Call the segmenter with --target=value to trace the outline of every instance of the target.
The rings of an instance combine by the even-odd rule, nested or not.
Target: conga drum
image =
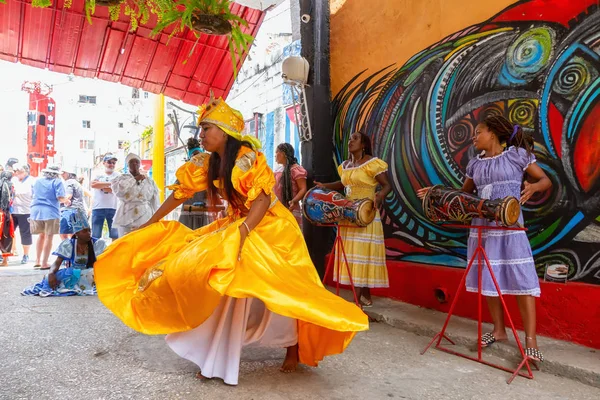
[[[366,226],[372,222],[376,214],[374,203],[371,199],[349,200],[339,193],[335,191],[321,187],[316,187],[309,190],[304,197],[302,210],[305,218],[313,224],[332,224],[341,222],[345,220],[359,226]]]
[[[457,190],[447,188],[441,185],[437,185],[430,188],[427,192],[422,201],[423,210],[427,218],[434,222],[454,222],[468,224],[474,218],[482,218],[491,221],[495,221],[501,225],[510,227],[516,224],[520,215],[521,209],[520,204],[515,197],[509,196],[502,199],[492,200],[482,199],[476,196]]]

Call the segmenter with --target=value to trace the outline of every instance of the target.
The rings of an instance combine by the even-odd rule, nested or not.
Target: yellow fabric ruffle
[[[175,199],[189,199],[196,193],[207,189],[208,185],[208,171],[210,154],[204,153],[200,153],[192,157],[192,158],[177,170],[176,175],[177,183],[176,183],[166,187],[173,191]]]
[[[165,334],[193,329],[201,324],[211,315],[223,296],[260,299],[272,312],[298,320],[300,362],[314,367],[325,356],[342,352],[349,344],[356,332],[368,329],[368,318],[358,307],[333,294],[324,288],[312,263],[300,230],[292,214],[277,201],[245,240],[240,262],[237,258],[240,241],[239,227],[245,218],[234,219],[234,213],[194,232],[176,221],[160,222],[131,233],[116,241],[98,259],[95,266],[95,278],[99,299],[128,326],[145,334]],[[273,175],[262,154],[252,152],[254,160],[246,171],[245,161],[236,166],[232,175],[234,186],[250,203],[262,190],[272,195]],[[203,167],[190,161],[177,172],[179,182],[177,189],[182,195],[194,190],[188,184],[206,184],[206,177],[200,179],[198,171]],[[238,160],[248,156],[250,149],[239,151]]]

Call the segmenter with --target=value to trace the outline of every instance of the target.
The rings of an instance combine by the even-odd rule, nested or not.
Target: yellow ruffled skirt
[[[177,222],[161,222],[131,233],[116,241],[99,257],[95,265],[95,280],[99,299],[129,327],[146,334],[166,334],[190,330],[200,325],[209,318],[224,296],[260,299],[271,312],[298,320],[298,338],[300,362],[314,367],[325,356],[343,352],[357,331],[368,330],[368,318],[358,307],[333,294],[324,288],[313,265],[299,228],[292,214],[281,203],[276,203],[245,240],[240,262],[237,258],[240,240],[239,227],[244,219],[225,218],[194,231]]]

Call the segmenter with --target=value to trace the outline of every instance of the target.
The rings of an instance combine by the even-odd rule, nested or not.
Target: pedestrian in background
[[[80,176],[76,179],[82,187],[84,195],[84,203],[86,207],[88,218],[91,214],[91,203],[93,196],[88,187],[84,184],[85,182],[85,178],[84,176]]]
[[[92,220],[92,236],[95,238],[102,238],[102,233],[105,220],[107,222],[110,238],[114,239],[118,239],[118,232],[113,226],[113,219],[115,215],[117,207],[117,198],[113,192],[111,186],[111,182],[120,175],[115,169],[117,159],[114,155],[109,153],[103,159],[104,172],[95,176],[91,183],[91,187],[93,191]]]
[[[294,149],[290,143],[281,143],[276,150],[276,161],[279,165],[274,172],[276,183],[274,189],[277,197],[293,214],[301,228],[302,225],[302,211],[299,203],[303,198],[307,191],[307,172],[302,166],[298,164]]]
[[[14,227],[11,212],[12,203],[14,195],[14,190],[12,184],[13,173],[9,171],[0,172],[0,249],[2,252],[2,261],[1,266],[8,266],[8,257],[12,254],[12,250],[14,235]]]
[[[29,220],[31,211],[31,206],[33,198],[33,187],[35,182],[35,178],[30,176],[28,166],[18,164],[13,166],[14,174],[12,181],[14,188],[14,198],[12,208],[12,216],[15,229],[19,229],[21,244],[23,248],[23,256],[20,264],[26,264],[29,260],[29,250],[32,243],[32,237]]]
[[[190,228],[195,230],[211,223],[220,217],[221,211],[208,211],[208,205],[205,191],[200,191],[195,193],[193,197],[185,201],[182,206],[179,221],[180,222]],[[191,137],[187,140],[188,156],[188,160],[197,155],[203,152],[200,142],[195,138]],[[215,199],[215,204],[210,206],[216,209],[226,210],[223,199],[219,197],[220,198]],[[189,206],[205,207],[207,211],[191,211]]]
[[[114,224],[118,229],[121,237],[144,224],[148,221],[160,206],[159,191],[154,181],[150,179],[140,171],[141,159],[137,155],[130,153],[126,158],[125,162],[128,167],[129,173],[120,175],[112,181],[112,189],[118,200],[117,210],[114,219]]]
[[[60,203],[70,204],[69,200],[65,197],[65,187],[60,177],[61,171],[58,166],[50,166],[42,170],[42,177],[37,179],[33,187],[33,200],[32,200],[30,221],[31,225],[31,233],[39,235],[36,247],[36,261],[34,268],[46,270],[50,268],[48,261],[52,248],[54,235],[59,233],[60,210],[59,212]]]
[[[81,210],[87,216],[87,210],[85,205],[83,189],[77,179],[76,175],[72,169],[66,168],[68,169],[63,169],[62,176],[65,186],[65,196],[69,201],[70,205],[68,206],[64,204],[61,205],[60,234],[61,239],[64,240],[72,236],[75,232],[70,222],[71,220],[71,215],[78,210]]]

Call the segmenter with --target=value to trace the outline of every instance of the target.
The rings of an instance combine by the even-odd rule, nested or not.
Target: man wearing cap
[[[53,236],[59,233],[59,224],[60,216],[59,207],[60,203],[64,203],[69,204],[69,200],[65,196],[65,187],[60,177],[61,171],[58,166],[51,165],[41,171],[43,176],[38,178],[33,187],[33,198],[31,208],[30,222],[31,226],[31,233],[40,235],[36,247],[36,262],[33,268],[49,269],[48,259],[52,248]]]
[[[117,207],[117,198],[113,192],[111,186],[111,181],[121,175],[115,171],[117,159],[114,155],[109,153],[105,155],[103,159],[104,173],[96,175],[90,184],[93,191],[92,218],[92,236],[96,238],[101,238],[105,220],[109,229],[109,237],[116,240],[119,236],[117,231],[113,226],[113,219],[115,215]]]
[[[119,237],[128,233],[146,223],[160,206],[159,191],[154,181],[150,179],[140,171],[141,159],[137,155],[130,153],[126,158],[125,162],[129,173],[121,175],[112,181],[112,189],[118,200],[118,204],[116,214],[114,218],[114,225],[119,229]]]
[[[32,238],[29,221],[31,210],[31,206],[33,198],[33,186],[35,182],[35,178],[30,176],[29,171],[29,166],[17,164],[13,166],[14,172],[14,176],[12,180],[13,186],[15,190],[13,204],[13,213],[14,229],[19,229],[23,251],[22,264],[29,262],[29,250],[32,243]]]

